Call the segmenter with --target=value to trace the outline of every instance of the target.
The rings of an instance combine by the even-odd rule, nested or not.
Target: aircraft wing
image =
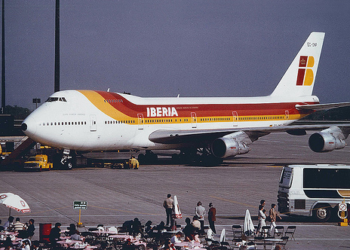
[[[289,133],[293,135],[302,135],[306,134],[305,130],[319,130],[326,129],[333,126],[336,126],[343,130],[345,134],[350,134],[350,123],[338,124],[324,124],[302,125],[279,126],[273,127],[265,127],[243,128],[221,129],[204,129],[182,130],[157,130],[150,134],[149,140],[156,143],[169,144],[192,143],[201,142],[211,140],[222,137],[229,134],[241,131],[245,132],[253,141],[257,139],[262,136],[272,133],[279,132],[285,132]]]
[[[298,104],[294,107],[299,110],[317,110],[315,111],[322,110],[326,110],[336,108],[345,107],[350,106],[350,102],[342,102],[340,103],[319,104],[310,104],[300,105]]]

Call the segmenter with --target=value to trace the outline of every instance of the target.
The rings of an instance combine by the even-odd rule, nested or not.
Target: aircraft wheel
[[[73,167],[73,163],[70,161],[69,161],[64,165],[66,165],[66,169],[71,170]]]
[[[143,154],[139,154],[138,156],[138,160],[140,164],[144,164],[146,159],[145,160],[145,155]]]
[[[176,163],[179,163],[179,159],[180,161],[179,156],[178,154],[173,154],[172,157],[172,161]]]
[[[223,160],[223,159],[215,157],[216,156],[211,155],[207,155],[203,157],[203,165],[208,166],[216,166],[222,164]]]
[[[153,152],[148,152],[150,153],[146,153],[145,156],[145,162],[149,164],[152,164],[157,162],[158,158],[157,154],[151,153]]]

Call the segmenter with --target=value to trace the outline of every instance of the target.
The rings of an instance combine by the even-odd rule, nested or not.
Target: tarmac
[[[280,173],[283,165],[292,164],[315,164],[319,163],[342,164],[350,164],[350,147],[327,153],[314,153],[308,147],[308,136],[293,136],[282,133],[267,135],[251,145],[251,152],[224,161],[223,165],[212,167],[181,165],[174,165],[169,158],[161,158],[157,165],[141,165],[139,170],[100,168],[78,168],[71,170],[53,170],[45,172],[22,172],[4,171],[0,172],[0,192],[13,192],[25,199],[31,208],[31,213],[21,214],[12,209],[11,216],[20,217],[23,223],[33,217],[36,226],[35,237],[39,236],[39,223],[53,223],[60,222],[64,227],[79,221],[79,210],[73,208],[73,201],[88,201],[87,209],[81,211],[81,221],[86,228],[79,231],[102,224],[106,226],[119,226],[125,221],[138,217],[143,225],[150,219],[155,226],[166,219],[165,211],[162,204],[168,193],[177,196],[183,218],[176,220],[177,224],[185,225],[185,218],[193,216],[196,203],[200,200],[207,210],[211,201],[217,209],[217,218],[216,225],[218,234],[225,227],[228,240],[232,236],[231,225],[243,223],[246,208],[250,210],[254,225],[258,224],[257,217],[259,201],[264,198],[268,209],[272,203],[277,203],[277,196]],[[289,217],[282,214],[282,220],[277,222],[277,225],[287,226],[296,225],[295,239],[288,242],[286,249],[345,249],[350,248],[350,227],[341,227],[334,221],[323,223],[316,222],[307,217]],[[4,225],[10,210],[0,205],[0,218]],[[209,225],[206,218],[205,224]]]

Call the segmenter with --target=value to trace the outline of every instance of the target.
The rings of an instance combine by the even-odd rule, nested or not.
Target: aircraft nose
[[[37,125],[33,116],[33,114],[31,114],[24,120],[21,126],[22,131],[28,136],[30,137],[35,135],[36,133]]]
[[[21,129],[24,133],[26,131],[28,126],[27,125],[27,124],[23,122],[21,126]]]

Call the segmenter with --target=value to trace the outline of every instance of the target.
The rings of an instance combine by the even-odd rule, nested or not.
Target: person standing
[[[173,200],[171,197],[171,194],[168,194],[166,199],[165,199],[163,203],[163,207],[165,208],[166,212],[167,219],[166,222],[166,226],[169,226],[169,223],[172,223],[173,220],[172,219],[173,202]]]
[[[61,229],[60,230],[61,224],[62,223],[56,223],[54,228],[51,229],[49,236],[50,244],[51,242],[51,247],[55,248],[56,246],[57,241],[61,240],[60,239],[60,235]]]
[[[209,204],[208,219],[211,230],[216,234],[215,224],[216,218],[216,208],[212,205],[214,204],[210,203]]]
[[[276,204],[272,204],[271,207],[271,209],[269,211],[269,217],[271,221],[270,230],[269,234],[272,236],[275,230],[276,226],[276,220],[278,216],[280,220],[281,219],[282,219],[278,213],[275,208],[276,208]]]
[[[197,205],[195,209],[195,213],[198,218],[198,221],[199,219],[201,225],[200,232],[202,234],[204,234],[204,216],[206,212],[204,206],[203,208],[202,204],[200,200],[197,204]]]
[[[258,219],[259,221],[257,229],[257,232],[262,233],[262,227],[265,226],[266,226],[266,221],[265,223],[266,217],[265,210],[262,204],[261,206],[260,204],[259,208]]]
[[[35,228],[34,223],[34,219],[30,219],[29,221],[29,225],[27,230],[28,238],[31,240],[34,234]]]

